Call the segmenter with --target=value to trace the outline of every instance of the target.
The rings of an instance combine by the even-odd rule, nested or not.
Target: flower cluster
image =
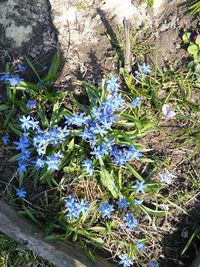
[[[91,151],[91,156],[97,159],[105,156],[109,156],[114,163],[119,166],[123,166],[129,161],[133,159],[139,160],[142,155],[139,149],[131,145],[128,149],[127,147],[119,146],[114,138],[109,137],[112,131],[112,125],[116,122],[117,118],[117,112],[125,107],[124,104],[125,100],[122,98],[121,93],[118,92],[119,88],[119,85],[116,78],[112,76],[110,80],[107,81],[107,95],[104,102],[103,100],[98,106],[97,102],[97,98],[95,102],[97,104],[92,108],[90,114],[82,112],[76,115],[66,116],[66,121],[65,123],[69,126],[75,126],[81,129],[80,130],[79,136],[85,141],[89,143]],[[94,171],[94,168],[90,159],[86,159],[83,163],[87,174],[92,175]],[[140,104],[140,99],[136,97],[135,103],[132,103],[131,106],[135,107]]]
[[[22,173],[27,171],[27,166],[34,165],[35,169],[38,170],[45,167],[51,172],[55,172],[53,171],[59,170],[59,165],[63,156],[60,151],[54,151],[50,154],[47,154],[47,147],[51,145],[52,147],[56,147],[57,145],[62,143],[68,135],[68,131],[59,127],[51,129],[44,131],[39,127],[39,121],[35,121],[31,116],[26,116],[28,117],[23,116],[20,120],[21,124],[20,125],[23,131],[24,131],[18,142],[13,142],[16,146],[16,150],[20,150],[22,152],[18,156],[19,167],[17,171]],[[31,159],[31,147],[33,147],[36,153],[35,160]],[[30,139],[30,133],[35,135]]]
[[[90,210],[88,203],[86,200],[82,199],[80,203],[77,201],[75,196],[71,196],[70,194],[65,200],[65,206],[67,213],[67,218],[68,216],[71,220],[80,218],[81,214],[83,214],[87,211]]]
[[[46,167],[50,172],[58,171],[60,162],[63,157],[62,152],[57,148],[61,147],[66,138],[70,136],[74,129],[74,127],[78,128],[78,136],[88,144],[90,148],[89,155],[83,160],[82,165],[84,167],[86,174],[93,175],[95,170],[93,162],[97,159],[107,157],[115,164],[119,166],[123,166],[129,161],[133,159],[139,160],[142,155],[140,149],[132,145],[128,147],[117,144],[117,141],[111,137],[112,132],[112,128],[117,119],[117,112],[126,107],[124,104],[125,101],[119,92],[119,85],[116,78],[112,76],[110,80],[107,81],[105,100],[98,102],[98,99],[94,99],[95,104],[91,107],[91,111],[87,113],[83,112],[73,115],[65,116],[65,126],[60,128],[57,124],[51,127],[53,128],[44,130],[40,128],[39,121],[34,120],[31,116],[23,116],[20,119],[20,128],[24,131],[18,142],[13,142],[17,145],[16,149],[21,151],[19,158],[19,172],[27,172],[27,165],[34,165],[37,170]],[[28,106],[32,107],[36,105],[36,101],[33,99],[28,101]],[[140,99],[136,98],[136,102],[131,104],[132,108],[138,106],[140,102]],[[36,157],[32,160],[30,160],[30,153]],[[48,152],[50,146],[53,148],[51,153]]]

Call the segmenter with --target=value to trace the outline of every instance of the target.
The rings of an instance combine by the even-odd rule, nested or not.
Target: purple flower
[[[130,213],[127,213],[129,214],[125,214],[127,215],[123,217],[125,218],[123,218],[126,223],[127,228],[130,230],[136,230],[138,223],[137,219]]]
[[[16,188],[16,195],[21,199],[25,198],[27,193],[24,188]]]
[[[19,64],[18,69],[20,72],[25,72],[27,69],[27,67],[25,66],[20,65]]]
[[[164,104],[162,107],[162,109],[163,115],[166,117],[170,117],[168,118],[173,117],[177,114],[172,110],[171,110],[168,104]]]
[[[113,205],[109,205],[108,203],[101,203],[99,207],[99,211],[102,215],[102,218],[108,217],[109,219],[111,216],[111,212],[114,211]]]
[[[30,101],[29,99],[27,103],[29,108],[31,108],[35,106],[36,106],[37,102],[35,99],[30,99]]]
[[[9,140],[9,135],[4,135],[2,138],[2,140],[3,144],[7,145],[9,143],[10,139]]]
[[[129,267],[133,265],[134,258],[132,258],[128,257],[128,254],[124,254],[119,256],[120,260],[119,264],[122,265],[124,266],[122,267]]]
[[[194,43],[195,43],[196,39],[199,34],[197,31],[193,31],[190,36],[190,41]]]

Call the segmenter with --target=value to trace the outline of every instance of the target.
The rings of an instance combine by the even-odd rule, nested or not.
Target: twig
[[[123,19],[124,33],[125,42],[124,59],[124,68],[127,73],[130,73],[131,71],[131,52],[130,35],[130,29],[131,25],[130,21],[125,18]]]

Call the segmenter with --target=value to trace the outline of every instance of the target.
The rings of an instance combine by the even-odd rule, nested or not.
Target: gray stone
[[[49,61],[52,57],[55,52],[57,45],[57,40],[56,31],[52,24],[50,12],[50,3],[46,0],[0,0],[0,71],[2,71],[4,67],[6,62],[13,62],[26,54],[30,58],[33,63],[37,62],[37,63],[42,65]]]

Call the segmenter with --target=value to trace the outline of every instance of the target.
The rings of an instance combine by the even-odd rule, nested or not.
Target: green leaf
[[[11,107],[8,106],[10,105],[2,104],[1,104],[0,107],[0,111],[3,111]]]
[[[200,49],[200,35],[198,35],[195,41],[195,42],[199,47]]]
[[[24,206],[23,207],[24,211],[19,211],[19,214],[29,217],[31,220],[40,226],[43,227],[43,225],[36,219],[31,210],[27,208]]]
[[[8,162],[14,162],[18,160],[18,154],[14,156],[9,159]]]
[[[199,50],[198,46],[194,44],[190,45],[188,48],[188,52],[193,55],[197,55],[197,54]]]
[[[200,230],[199,226],[193,233],[187,242],[183,250],[182,251],[181,255],[183,255],[187,250],[191,244],[194,238],[199,234]]]
[[[8,123],[9,128],[15,133],[19,136],[23,135],[22,134],[21,130],[19,129],[21,128],[17,128],[17,126],[12,125],[14,124]]]
[[[90,227],[88,230],[96,232],[105,233],[106,232],[106,228],[104,227],[97,226],[93,227]]]
[[[58,240],[62,240],[63,239],[62,236],[58,235],[49,235],[44,237],[44,241],[49,242],[55,241]]]
[[[154,210],[147,207],[141,204],[140,206],[139,204],[140,209],[144,212],[144,210],[146,214],[147,213],[152,216],[164,216],[168,214],[168,212],[159,210]]]
[[[126,165],[130,171],[133,175],[134,177],[135,175],[135,179],[136,178],[141,182],[144,180],[136,170],[129,164]]]
[[[114,198],[118,198],[119,195],[117,187],[114,181],[114,179],[112,175],[111,175],[105,168],[100,171],[101,178],[101,182],[107,189],[112,195]]]
[[[183,42],[186,44],[190,42],[190,38],[191,34],[190,32],[185,32],[182,37]]]
[[[32,70],[35,74],[39,81],[41,80],[39,75],[37,71],[29,59],[25,56],[25,58],[28,64]]]
[[[51,81],[55,80],[56,76],[57,76],[60,64],[60,62],[61,58],[59,53],[56,53],[54,57],[50,67],[47,75],[43,80],[44,82]]]

